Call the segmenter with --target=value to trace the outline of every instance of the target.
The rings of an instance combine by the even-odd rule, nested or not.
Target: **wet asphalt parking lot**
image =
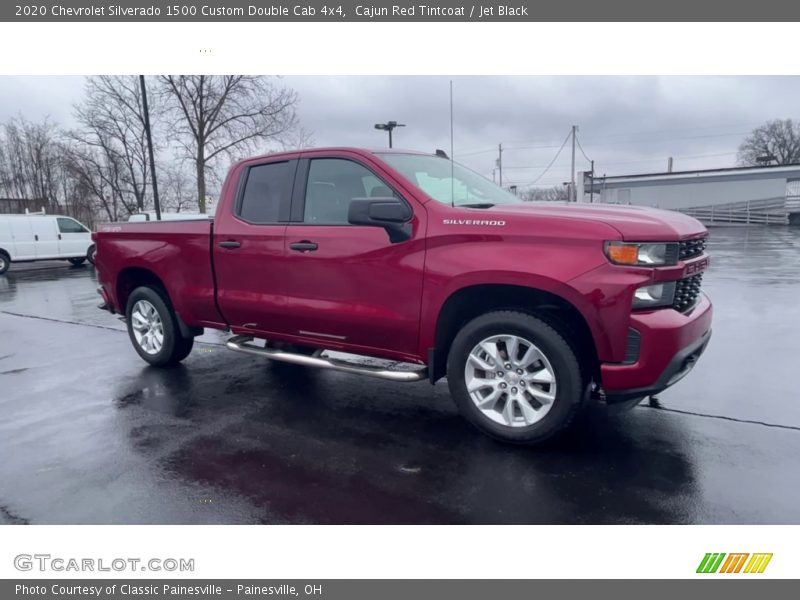
[[[279,364],[225,350],[223,333],[208,332],[182,366],[167,370],[149,368],[135,355],[121,321],[97,309],[95,269],[53,262],[16,265],[0,280],[0,524],[229,523],[800,523],[800,284],[800,228],[712,227],[711,236],[712,265],[703,286],[715,303],[714,337],[693,374],[660,396],[657,406],[641,406],[623,415],[610,415],[603,405],[591,406],[568,433],[540,448],[508,447],[480,435],[458,416],[444,382],[400,384]]]

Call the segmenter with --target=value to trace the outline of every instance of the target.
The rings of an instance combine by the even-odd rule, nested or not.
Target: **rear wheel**
[[[0,251],[0,275],[6,273],[10,267],[11,260],[7,253]]]
[[[455,338],[448,357],[448,382],[451,393],[462,415],[483,432],[503,441],[519,444],[535,444],[543,441],[567,427],[579,409],[583,395],[581,371],[575,352],[560,332],[536,317],[515,311],[499,311],[482,315],[466,325]]]
[[[155,366],[166,366],[176,364],[188,356],[192,349],[194,338],[182,337],[174,311],[163,293],[159,290],[149,287],[139,287],[134,290],[129,297],[126,310],[127,324],[130,339],[137,353],[148,363]]]
[[[86,261],[86,257],[82,257],[78,258],[69,258],[68,260],[72,265],[77,266],[81,265]]]

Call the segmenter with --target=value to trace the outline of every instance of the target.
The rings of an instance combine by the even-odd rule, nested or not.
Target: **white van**
[[[91,231],[77,220],[66,216],[37,214],[9,215],[0,214],[0,274],[6,273],[11,262],[21,262],[41,260],[64,259],[77,266],[87,260],[94,264],[95,248],[91,238]]]

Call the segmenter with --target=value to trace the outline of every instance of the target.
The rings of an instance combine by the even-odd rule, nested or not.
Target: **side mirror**
[[[389,235],[390,241],[394,243],[410,239],[412,231],[410,223],[413,213],[410,207],[400,199],[392,197],[384,198],[356,198],[351,200],[348,213],[348,220],[349,224],[381,227],[385,229]]]

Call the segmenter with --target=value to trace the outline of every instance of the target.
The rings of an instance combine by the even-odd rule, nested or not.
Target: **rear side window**
[[[253,166],[249,168],[238,214],[243,219],[249,222],[261,224],[276,223],[281,220],[281,207],[289,202],[293,184],[296,161],[286,161]]]
[[[58,226],[60,233],[88,233],[88,230],[78,222],[68,218],[58,218],[57,220]]]

